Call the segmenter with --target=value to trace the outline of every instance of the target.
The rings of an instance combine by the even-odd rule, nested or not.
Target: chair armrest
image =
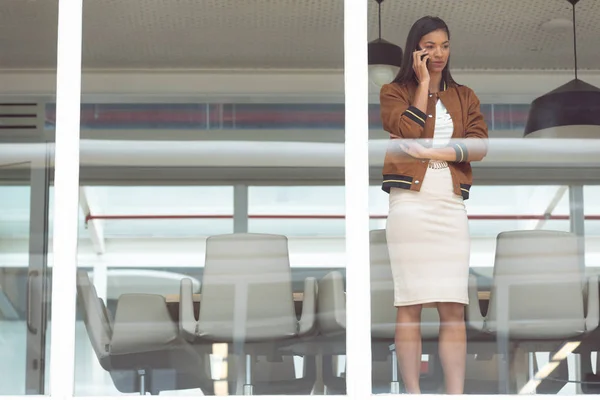
[[[315,277],[307,277],[304,282],[304,288],[301,317],[298,326],[298,335],[301,336],[307,335],[313,332],[316,328],[317,298],[317,283]]]
[[[587,303],[586,326],[586,331],[589,332],[596,329],[599,325],[600,319],[600,310],[599,281],[599,277],[596,275],[588,277],[587,282]]]
[[[478,290],[477,277],[470,273],[468,283],[468,295],[469,303],[467,307],[466,314],[467,326],[471,329],[478,331],[482,331],[484,327],[484,318],[482,314],[479,301]]]
[[[193,288],[192,280],[188,278],[183,278],[180,283],[179,315],[179,329],[180,333],[187,341],[192,342],[196,339],[197,322],[194,311]]]
[[[170,317],[164,296],[149,294],[124,294],[119,297],[113,324],[113,333],[110,345],[110,351],[111,355],[136,353],[161,350],[167,347],[178,338],[177,327]]]
[[[320,280],[318,288],[318,303],[317,307],[318,317],[318,323],[320,331],[324,334],[337,334],[346,329],[346,305],[343,278],[339,271],[334,271],[329,273]]]

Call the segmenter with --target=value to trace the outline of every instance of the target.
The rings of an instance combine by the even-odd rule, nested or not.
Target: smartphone
[[[418,51],[422,51],[423,50],[419,45],[417,49]],[[421,56],[421,60],[423,60],[423,59],[426,55],[427,54]],[[429,62],[429,58],[426,63],[427,66]]]

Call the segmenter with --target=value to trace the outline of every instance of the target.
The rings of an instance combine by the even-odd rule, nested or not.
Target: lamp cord
[[[576,18],[575,3],[573,3],[572,14],[573,12],[573,31],[574,51],[574,58],[575,76],[576,81],[578,78],[578,71],[577,50],[577,46],[576,25]]]
[[[381,39],[381,1],[378,1],[378,27],[379,39]]]

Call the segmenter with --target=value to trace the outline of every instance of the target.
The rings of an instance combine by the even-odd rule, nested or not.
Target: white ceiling
[[[336,69],[343,67],[343,0],[84,0],[84,67],[92,69],[171,68],[199,69],[216,68]],[[562,0],[388,0],[383,3],[383,37],[404,47],[404,42],[411,24],[419,17],[427,14],[440,15],[449,25],[452,31],[453,68],[474,69],[572,69],[572,32],[568,29],[554,33],[541,30],[540,25],[551,18],[571,18],[570,4]],[[57,0],[0,0],[0,68],[54,68],[56,56]],[[597,48],[600,35],[600,0],[581,0],[577,7],[578,15],[579,64],[581,69],[600,70],[600,53]],[[377,7],[374,0],[363,0],[369,2],[370,40],[377,36]]]

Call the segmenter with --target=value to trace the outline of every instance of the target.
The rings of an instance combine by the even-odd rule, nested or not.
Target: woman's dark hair
[[[406,84],[411,82],[418,83],[413,67],[413,52],[419,49],[419,43],[422,37],[436,30],[444,30],[450,40],[450,32],[446,23],[440,17],[425,16],[416,21],[411,28],[408,35],[404,51],[400,70],[393,82],[400,84]],[[450,58],[442,72],[442,80],[448,84],[456,83],[452,77],[450,71]]]

